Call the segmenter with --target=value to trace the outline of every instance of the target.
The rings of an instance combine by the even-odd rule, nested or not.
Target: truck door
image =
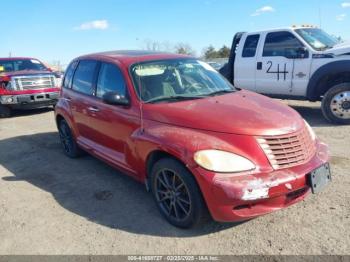
[[[281,31],[277,32],[266,33],[264,44],[260,49],[257,57],[256,70],[256,92],[270,95],[286,95],[290,96],[294,95],[292,82],[294,73],[295,59],[296,51],[304,48],[303,44],[290,32],[286,31]]]
[[[255,91],[256,89],[255,83],[256,73],[255,69],[257,60],[256,53],[260,37],[260,34],[247,35],[247,36],[241,40],[244,45],[242,45],[238,48],[235,63],[234,70],[234,82],[235,86],[241,88]]]

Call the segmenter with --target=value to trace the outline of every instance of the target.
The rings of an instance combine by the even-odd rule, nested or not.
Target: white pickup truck
[[[322,30],[314,27],[304,26],[247,33],[237,33],[234,38],[229,61],[220,71],[226,78],[238,88],[251,90],[275,98],[317,101],[322,101],[322,112],[328,121],[339,124],[350,124],[350,44],[341,43]]]

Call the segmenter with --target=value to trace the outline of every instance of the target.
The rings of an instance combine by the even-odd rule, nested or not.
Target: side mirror
[[[104,103],[112,105],[124,106],[128,106],[130,103],[129,99],[125,97],[120,95],[116,92],[108,92],[103,95],[102,100]]]
[[[286,48],[285,50],[285,54],[286,58],[293,59],[304,59],[309,57],[309,53],[306,47],[302,47],[298,48]]]

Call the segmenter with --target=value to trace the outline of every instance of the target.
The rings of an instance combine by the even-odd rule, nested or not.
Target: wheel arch
[[[65,120],[64,116],[60,114],[57,114],[55,117],[56,126],[59,127],[59,123],[63,120]]]
[[[162,149],[156,149],[148,153],[146,160],[146,178],[148,179],[150,174],[152,170],[153,165],[160,160],[164,158],[171,158],[179,162],[185,166],[187,169],[187,165],[184,160],[180,158],[175,154]]]
[[[73,122],[71,118],[62,112],[57,112],[56,110],[55,117],[55,122],[58,129],[60,121],[65,120],[69,126],[75,138],[77,138],[78,137],[77,130],[76,130]]]
[[[327,64],[319,68],[312,76],[309,82],[307,89],[307,98],[311,101],[316,101],[321,100],[321,96],[323,96],[330,88],[330,87],[343,82],[350,82],[350,61],[336,61]]]

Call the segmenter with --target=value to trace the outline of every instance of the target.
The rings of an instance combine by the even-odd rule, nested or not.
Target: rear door
[[[294,59],[287,58],[289,51],[296,50],[299,48],[303,48],[303,44],[290,32],[286,31],[278,31],[276,32],[264,33],[263,37],[264,39],[264,44],[262,48],[260,48],[256,65],[256,92],[265,94],[278,95],[293,95],[292,81],[294,70]]]
[[[247,35],[244,39],[240,40],[244,43],[240,49],[237,53],[236,58],[234,69],[235,70],[234,75],[234,85],[240,88],[256,91],[256,80],[255,82],[256,74],[257,50],[260,38],[260,34],[253,34],[251,35]]]
[[[99,63],[93,60],[81,60],[77,66],[76,70],[73,77],[72,84],[72,88],[67,96],[70,101],[71,106],[71,110],[75,123],[77,129],[79,134],[77,138],[79,143],[83,143],[87,146],[90,146],[87,140],[91,140],[94,134],[92,126],[91,118],[90,113],[93,109],[93,97],[95,94],[95,83],[97,75],[97,71]]]

